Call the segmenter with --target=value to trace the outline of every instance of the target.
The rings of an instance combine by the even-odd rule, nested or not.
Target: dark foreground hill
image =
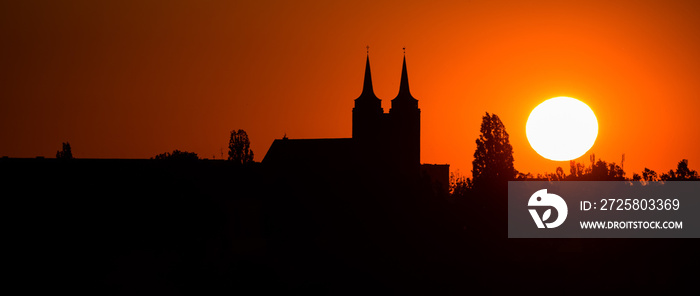
[[[68,291],[95,294],[159,294],[184,295],[297,293],[302,294],[408,294],[435,295],[477,293],[501,294],[510,291],[553,293],[559,289],[568,294],[589,291],[603,292],[679,288],[692,284],[697,270],[697,240],[507,239],[505,192],[500,186],[476,201],[452,201],[421,178],[408,179],[390,178],[384,172],[273,170],[256,165],[238,168],[224,161],[103,160],[1,159],[0,173],[5,215],[6,270],[12,275],[5,280],[27,291]]]

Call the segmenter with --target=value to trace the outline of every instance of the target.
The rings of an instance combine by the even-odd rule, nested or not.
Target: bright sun
[[[584,103],[576,99],[568,97],[557,97],[545,101],[539,105],[531,112],[526,125],[526,133],[529,143],[536,152],[547,159],[558,161],[563,161],[575,159],[585,154],[594,145],[598,132],[598,123],[595,115],[591,108]]]

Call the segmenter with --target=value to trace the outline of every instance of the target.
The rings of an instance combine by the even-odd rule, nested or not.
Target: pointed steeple
[[[359,100],[379,100],[376,96],[373,91],[373,87],[372,83],[370,66],[369,57],[367,53],[366,64],[366,65],[364,77],[363,89],[361,95],[356,99]]]
[[[381,105],[381,101],[374,93],[372,84],[369,57],[368,52],[367,54],[364,81],[362,93],[358,98],[354,100],[354,107],[352,111],[352,138],[363,143],[372,143],[379,137],[379,133],[382,129],[381,122],[383,111]]]
[[[405,48],[404,47],[404,54],[400,84],[399,94],[392,100],[392,109],[394,108],[403,109],[404,107],[417,108],[417,99],[411,96],[408,80],[405,52]]]
[[[406,63],[405,52],[404,54],[403,63],[400,84],[400,88],[399,93],[396,98],[404,97],[412,99],[414,99],[411,94],[410,91],[408,80],[407,70]]]

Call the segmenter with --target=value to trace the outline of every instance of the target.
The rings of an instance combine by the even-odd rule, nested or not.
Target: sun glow
[[[563,161],[575,159],[585,154],[594,145],[598,132],[598,124],[596,116],[590,107],[584,103],[576,99],[568,97],[557,97],[545,101],[539,105],[531,112],[526,125],[526,133],[529,143],[536,152],[547,159],[558,161]]]

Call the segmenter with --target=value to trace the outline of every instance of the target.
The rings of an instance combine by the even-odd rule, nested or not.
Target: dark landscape
[[[698,240],[680,239],[507,239],[506,191],[495,189],[491,195],[459,201],[433,189],[425,179],[407,182],[341,170],[331,173],[315,173],[301,170],[287,178],[256,163],[243,167],[224,161],[205,160],[185,161],[151,160],[33,159],[0,159],[7,213],[10,268],[14,270],[11,282],[19,280],[26,291],[79,291],[92,294],[261,294],[280,293],[323,294],[464,294],[475,290],[497,295],[514,290],[528,291],[561,288],[575,294],[584,291],[624,292],[687,287],[693,283]],[[545,279],[549,284],[536,287],[532,284]]]

